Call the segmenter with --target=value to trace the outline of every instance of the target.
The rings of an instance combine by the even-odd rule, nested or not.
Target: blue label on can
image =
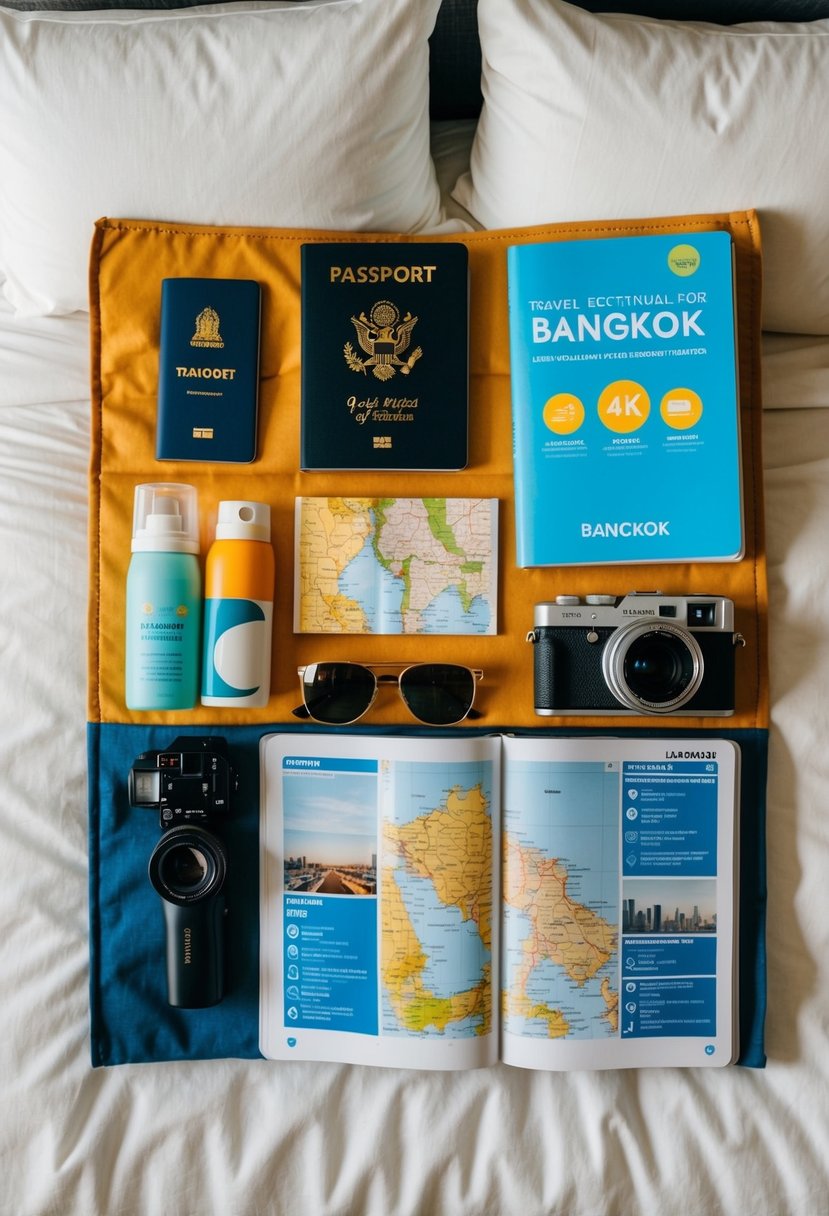
[[[255,601],[244,599],[205,599],[205,621],[202,696],[243,699],[252,696],[268,678],[269,653],[268,638],[271,623],[262,605]]]

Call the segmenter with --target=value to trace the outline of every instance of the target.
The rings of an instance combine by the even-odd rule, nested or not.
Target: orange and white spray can
[[[201,701],[203,705],[226,707],[263,707],[269,702],[270,684],[275,564],[271,542],[270,505],[263,503],[227,499],[219,504],[215,539],[208,552],[205,573],[204,631]]]

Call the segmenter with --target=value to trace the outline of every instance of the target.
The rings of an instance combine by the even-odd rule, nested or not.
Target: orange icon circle
[[[624,434],[638,430],[648,418],[650,411],[650,399],[642,384],[629,380],[618,380],[607,385],[598,398],[598,415],[604,426],[615,433]]]
[[[564,393],[558,393],[548,399],[543,408],[543,420],[548,429],[559,435],[568,435],[579,429],[584,421],[585,413],[584,405],[580,399],[572,394]]]
[[[672,428],[683,430],[695,426],[700,420],[703,410],[703,404],[699,395],[694,391],[684,387],[677,387],[665,394],[660,405],[660,413],[665,423]]]

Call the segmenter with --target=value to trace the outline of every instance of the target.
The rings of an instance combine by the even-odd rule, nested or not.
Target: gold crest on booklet
[[[196,328],[190,343],[191,347],[224,348],[224,343],[220,334],[220,319],[216,310],[208,306],[201,311],[196,318]]]
[[[468,461],[468,317],[469,273],[467,248],[459,242],[357,241],[314,241],[301,245],[301,309],[302,331],[300,464],[303,469],[383,469],[458,470]]]
[[[408,375],[422,354],[422,349],[418,346],[406,360],[401,357],[409,347],[414,327],[419,318],[408,313],[400,321],[400,312],[395,304],[387,300],[380,300],[372,306],[368,318],[364,313],[350,317],[356,331],[359,346],[370,358],[363,360],[358,356],[350,341],[344,345],[344,358],[351,371],[365,373],[369,367],[377,380],[388,381],[398,369],[402,375]]]

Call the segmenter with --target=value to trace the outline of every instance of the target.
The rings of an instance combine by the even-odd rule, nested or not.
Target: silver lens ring
[[[620,703],[636,712],[655,713],[671,713],[688,703],[698,690],[702,682],[704,671],[703,655],[696,638],[681,626],[649,619],[635,621],[618,629],[609,640],[602,654],[602,672],[607,686]],[[631,647],[635,644],[650,639],[685,659],[682,686],[678,689],[667,688],[665,697],[653,699],[635,691],[630,685],[625,669]],[[677,643],[682,646],[683,652],[678,651]]]

